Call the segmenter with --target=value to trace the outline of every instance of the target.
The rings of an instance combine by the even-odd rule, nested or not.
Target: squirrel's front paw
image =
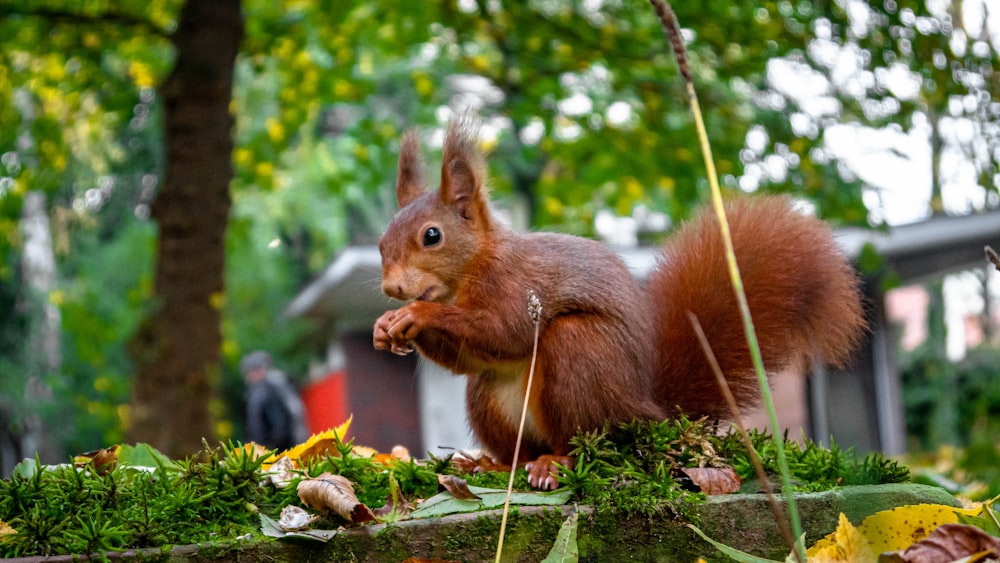
[[[545,490],[553,490],[559,487],[558,477],[560,470],[560,466],[570,470],[572,466],[572,459],[566,456],[542,455],[536,460],[528,463],[524,466],[528,473],[528,482],[533,487]]]
[[[411,344],[421,332],[423,328],[423,318],[419,311],[421,303],[412,303],[395,311],[394,317],[388,322],[388,326],[386,330],[387,334],[394,344],[400,347],[406,346],[412,348]]]
[[[413,346],[411,342],[393,338],[389,331],[398,314],[399,310],[393,310],[385,313],[376,321],[373,333],[373,345],[376,350],[388,350],[397,355],[406,355],[413,352]]]

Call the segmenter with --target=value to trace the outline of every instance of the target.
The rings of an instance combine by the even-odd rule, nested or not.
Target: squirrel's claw
[[[414,347],[411,343],[407,343],[403,345],[393,342],[391,345],[391,352],[396,355],[403,356],[410,354],[414,351]]]
[[[572,459],[567,456],[543,455],[536,460],[528,463],[524,466],[528,472],[528,482],[532,487],[544,490],[554,490],[559,487],[558,475],[560,471],[560,466],[567,469],[572,468]]]

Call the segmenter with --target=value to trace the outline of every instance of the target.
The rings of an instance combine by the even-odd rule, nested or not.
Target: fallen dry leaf
[[[299,497],[303,504],[315,510],[333,512],[353,523],[362,523],[376,519],[370,508],[359,502],[355,494],[353,486],[349,480],[343,477],[326,472],[315,478],[304,479],[298,483],[297,492]]]
[[[92,463],[98,474],[105,475],[111,471],[117,466],[118,462],[117,451],[118,453],[118,445],[114,445],[108,448],[105,448],[75,456],[74,461],[74,465],[78,468],[84,468],[88,463]]]
[[[265,481],[270,481],[277,488],[284,488],[288,486],[294,478],[298,476],[293,463],[290,458],[283,456],[279,460],[273,464],[265,471]]]
[[[471,500],[480,500],[480,497],[471,492],[465,480],[453,475],[446,475],[438,474],[438,480],[439,486],[448,491],[454,497],[458,499]]]
[[[390,453],[374,453],[374,460],[378,463],[385,465],[390,466],[397,461],[407,462],[411,461],[411,457],[409,451],[405,446],[399,445],[393,447]]]
[[[413,507],[402,494],[397,484],[393,485],[394,481],[390,482],[390,492],[387,497],[386,504],[380,508],[374,510],[373,513],[379,522],[395,522],[406,519],[409,515]]]
[[[741,479],[731,467],[697,467],[693,468],[680,468],[680,471],[690,479],[694,485],[698,486],[700,491],[708,495],[715,495],[730,494],[738,491],[741,485]]]
[[[311,525],[311,523],[318,519],[318,515],[310,514],[303,509],[293,505],[287,505],[282,510],[278,522],[279,526],[286,532],[303,530]]]
[[[243,451],[248,455],[253,457],[254,459],[266,456],[270,453],[270,449],[262,445],[255,442],[249,442],[243,445]]]
[[[412,459],[409,450],[405,446],[399,445],[395,445],[391,450],[391,455],[395,458],[399,460],[404,462],[408,462]]]
[[[884,554],[881,560],[905,563],[945,563],[973,557],[972,561],[981,561],[988,557],[994,559],[1000,557],[1000,539],[991,536],[979,528],[969,525],[952,523],[939,526],[926,538],[903,550]]]

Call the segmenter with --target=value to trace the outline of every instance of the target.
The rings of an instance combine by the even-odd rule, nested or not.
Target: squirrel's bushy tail
[[[857,275],[834,241],[831,230],[821,221],[795,211],[787,197],[741,198],[727,204],[727,214],[737,261],[765,367],[770,374],[788,367],[805,368],[809,361],[842,366],[860,341],[865,325]],[[710,207],[676,232],[665,244],[659,263],[648,284],[655,313],[657,380],[656,399],[667,411],[726,419],[732,417],[688,318],[688,310],[697,316],[738,404],[744,408],[758,404],[759,390],[725,258],[724,246],[715,214]]]

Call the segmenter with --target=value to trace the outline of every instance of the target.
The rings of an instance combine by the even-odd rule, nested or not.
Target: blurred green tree
[[[49,425],[51,443],[40,448],[48,461],[61,461],[61,446],[121,439],[120,405],[128,401],[127,367],[115,360],[124,356],[124,346],[147,294],[134,291],[148,275],[143,269],[152,248],[140,241],[151,240],[152,230],[136,228],[134,214],[152,199],[162,150],[159,132],[149,124],[155,121],[154,77],[170,67],[170,52],[162,30],[169,23],[171,2],[129,2],[107,15],[97,3],[5,2],[0,8],[0,34],[5,38],[0,60],[0,264],[0,379],[4,443],[1,452],[19,457],[0,459],[0,469],[6,470],[22,456],[32,456],[33,421],[65,419],[65,412],[82,413],[73,424]],[[34,195],[45,200],[57,272],[52,286],[43,294],[27,291],[27,271],[21,231],[22,205]],[[62,338],[61,363],[38,370],[28,338],[42,311],[49,307],[59,308]],[[138,236],[128,254],[108,263],[123,246],[114,243],[123,232]],[[38,384],[51,392],[42,394],[28,392]]]
[[[300,0],[204,2],[199,0],[11,1],[0,7],[0,28],[6,47],[0,54],[0,302],[0,368],[20,373],[25,363],[17,356],[28,327],[16,308],[20,287],[18,220],[27,191],[47,193],[58,267],[57,286],[47,297],[63,313],[63,364],[45,382],[90,417],[67,442],[70,448],[87,448],[122,439],[122,425],[171,454],[200,447],[200,436],[233,437],[242,384],[234,366],[245,352],[264,347],[296,375],[320,346],[302,326],[280,318],[282,309],[297,289],[323,268],[336,250],[351,242],[373,242],[395,208],[392,191],[397,143],[403,128],[418,127],[430,152],[440,145],[440,129],[451,113],[469,105],[481,113],[494,168],[496,194],[524,211],[528,224],[592,236],[598,211],[639,218],[649,209],[680,221],[705,194],[704,172],[673,58],[648,5],[621,0],[500,2],[439,0],[417,3]],[[876,48],[877,25],[854,37],[846,3],[757,0],[677,4],[723,183],[727,188],[786,190],[812,202],[822,216],[844,223],[867,224],[861,181],[824,149],[823,130],[860,115],[883,127],[911,119],[913,112],[864,113],[874,107],[909,107],[910,101],[887,102],[884,88],[834,89],[835,111],[816,115],[771,80],[775,61],[801,62],[834,79],[821,54],[827,42],[861,51],[862,73],[880,74],[871,61],[893,59],[917,74],[938,72],[933,51],[904,54],[900,35]],[[199,46],[188,32],[211,23],[218,47]],[[901,31],[923,25],[884,8]],[[215,69],[203,76],[183,62],[189,55]],[[226,16],[212,22],[195,10],[227,8]],[[181,104],[185,94],[206,113],[186,114]],[[192,424],[186,431],[162,427],[164,418]],[[986,133],[992,107],[986,102],[978,111]],[[23,384],[2,377],[5,386],[23,397]],[[210,401],[221,384],[227,403]],[[972,62],[987,77],[982,57]],[[982,88],[995,92],[995,76]]]

